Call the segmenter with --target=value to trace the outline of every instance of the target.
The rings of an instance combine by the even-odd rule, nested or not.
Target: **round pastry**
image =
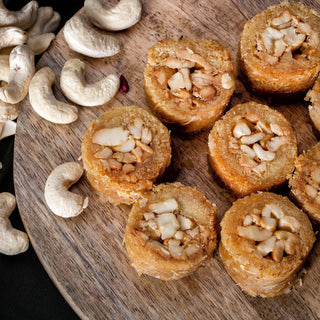
[[[151,108],[160,119],[165,123],[172,124],[175,129],[188,133],[194,133],[199,131],[203,128],[212,125],[223,113],[235,89],[235,85],[233,72],[234,70],[230,52],[217,42],[207,39],[197,39],[193,40],[183,38],[179,40],[169,39],[160,41],[149,49],[147,66],[144,75],[146,96]]]
[[[255,16],[245,24],[243,32],[240,39],[239,51],[240,55],[240,65],[250,85],[255,91],[279,94],[288,94],[304,92],[311,86],[317,77],[320,67],[320,18],[315,11],[305,6],[301,3],[285,1],[278,5],[272,6]]]
[[[217,229],[216,206],[208,201],[202,193],[190,187],[177,183],[157,185],[134,204],[129,215],[124,237],[126,249],[134,267],[139,274],[146,274],[164,280],[172,280],[179,279],[190,274],[200,267],[205,260],[212,257],[217,242]]]
[[[287,198],[273,193],[261,192],[237,200],[225,214],[221,222],[221,238],[219,250],[226,269],[229,274],[233,279],[244,291],[253,296],[258,295],[265,297],[272,297],[286,292],[291,288],[298,273],[309,253],[315,241],[313,229],[308,217]]]
[[[115,204],[123,203],[130,204],[140,197],[142,192],[151,189],[153,182],[160,178],[169,164],[171,159],[171,141],[169,131],[159,120],[146,110],[135,106],[128,106],[126,107],[118,107],[107,111],[91,123],[84,136],[81,147],[83,164],[88,180],[93,187],[95,189],[103,194],[107,200]]]
[[[296,201],[309,216],[313,220],[320,223],[320,192],[319,194],[320,186],[320,142],[319,142],[306,152],[300,155],[297,159],[295,165],[295,169],[293,174],[289,180],[289,185],[291,188],[291,194]]]
[[[227,186],[238,196],[243,196],[259,190],[267,190],[274,186],[280,185],[286,181],[286,176],[294,170],[294,163],[297,156],[297,142],[295,134],[289,123],[281,113],[265,105],[262,105],[255,102],[249,102],[232,107],[220,120],[215,123],[209,135],[209,160],[213,169]]]
[[[309,115],[314,125],[319,132],[320,130],[320,79],[318,78],[315,82],[311,90],[308,91],[306,96],[304,100],[309,101],[312,103],[309,105]]]

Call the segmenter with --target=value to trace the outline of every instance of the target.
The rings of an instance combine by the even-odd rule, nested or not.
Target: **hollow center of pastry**
[[[237,119],[232,131],[232,136],[230,140],[230,149],[239,154],[239,162],[242,167],[255,171],[257,173],[263,173],[266,169],[266,163],[275,159],[277,150],[282,146],[289,142],[292,129],[287,126],[281,126],[275,123],[270,123],[262,118],[259,114],[251,113],[241,117],[241,116]]]
[[[97,149],[93,156],[98,159],[99,159],[104,169],[109,172],[114,171],[118,171],[125,174],[129,174],[134,172],[137,164],[145,162],[151,157],[154,152],[151,146],[152,138],[152,131],[146,126],[144,120],[137,116],[133,121],[126,125],[110,128],[103,128],[96,131],[93,135],[92,142],[97,145]]]
[[[306,56],[312,53],[313,41],[312,35],[313,31],[311,25],[302,21],[288,10],[284,10],[279,16],[268,21],[268,26],[262,33],[258,39],[257,48],[259,58],[271,64],[275,64],[283,57],[296,58],[298,55],[307,57]]]
[[[205,228],[198,224],[193,218],[183,215],[177,201],[173,198],[161,202],[149,203],[148,208],[149,210],[143,214],[143,218],[139,222],[138,231],[144,242],[144,244],[152,248],[165,258],[169,258],[171,257],[178,260],[184,260],[197,257],[202,252],[201,239],[204,239],[206,232]]]
[[[300,238],[298,234],[300,227],[300,222],[293,216],[286,215],[278,205],[273,203],[270,203],[265,205],[262,210],[254,209],[252,213],[245,216],[243,221],[243,225],[237,227],[238,235],[252,241],[253,243],[255,252],[264,257],[271,259],[276,262],[280,262],[286,255],[293,255],[295,254],[300,242]]]
[[[185,109],[197,107],[202,107],[213,101],[219,96],[222,89],[229,89],[233,87],[234,81],[229,73],[219,71],[204,57],[199,54],[193,52],[190,48],[175,51],[175,56],[169,57],[165,60],[165,65],[156,67],[153,69],[153,74],[160,87],[168,90],[168,98],[173,100],[176,104]]]

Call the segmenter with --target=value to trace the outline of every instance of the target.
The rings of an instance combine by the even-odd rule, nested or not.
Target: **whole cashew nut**
[[[30,83],[29,90],[29,97],[30,103],[35,111],[43,118],[54,123],[62,124],[66,124],[75,121],[78,117],[78,109],[74,106],[57,100],[54,96],[53,92],[51,88],[54,82],[55,78],[55,74],[53,70],[48,67],[45,67],[36,72]]]
[[[51,211],[55,214],[64,218],[74,217],[80,214],[88,205],[88,197],[84,198],[78,194],[73,193],[68,190],[71,186],[79,180],[83,173],[83,168],[80,163],[74,162],[67,162],[56,167],[50,174],[47,179],[44,193],[46,202]]]
[[[26,29],[28,28],[33,24],[37,17],[38,5],[37,1],[31,1],[27,4],[19,11],[11,11],[6,8],[3,2],[3,0],[0,0],[0,25],[1,27],[6,26],[14,26],[18,27],[22,29]]]
[[[67,43],[71,49],[77,52],[90,57],[97,58],[112,56],[120,52],[120,41],[114,37],[101,31],[96,28],[91,24],[86,16],[82,15],[76,15],[69,19],[66,23],[63,30],[64,36]]]
[[[28,237],[26,233],[19,230],[13,228],[9,219],[9,217],[15,208],[16,206],[16,202],[15,197],[11,194],[7,192],[2,192],[4,193],[0,193],[0,252],[7,255],[15,255],[24,252],[28,249],[29,245],[29,241]]]
[[[28,42],[27,42],[30,48],[31,48],[35,55],[38,55],[46,51],[50,45],[51,43],[55,38],[55,34],[53,33],[43,33],[45,34],[40,34],[30,37],[29,38]]]
[[[100,0],[85,0],[84,7],[86,14],[91,22],[96,26],[104,30],[113,31],[117,31],[126,29],[134,25],[140,20],[142,12],[142,2],[139,0],[122,0],[115,6],[109,9],[103,7]]]
[[[0,100],[9,103],[14,104],[20,102],[27,95],[30,81],[35,71],[34,54],[32,50],[26,45],[21,45],[14,48],[11,52],[9,57],[10,71],[9,80],[7,85],[0,88]]]
[[[10,72],[9,55],[0,55],[0,81],[3,81],[8,82],[9,80]]]
[[[28,40],[28,33],[25,31],[17,27],[11,26],[7,27],[0,28],[0,49],[25,44]]]
[[[20,112],[20,105],[19,103],[15,104],[11,104],[4,102],[0,100],[0,121],[4,121],[15,120],[18,116]]]
[[[61,72],[60,82],[60,86],[65,96],[75,103],[84,106],[88,106],[88,107],[101,105],[107,102],[118,92],[120,85],[120,80],[118,76],[111,74],[97,82],[89,85],[85,83],[84,74],[85,67],[85,63],[78,59],[69,59],[65,64]]]

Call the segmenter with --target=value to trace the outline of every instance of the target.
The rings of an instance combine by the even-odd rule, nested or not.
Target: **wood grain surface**
[[[122,51],[117,55],[109,58],[93,59],[82,56],[70,50],[60,32],[53,44],[40,60],[37,67],[49,66],[56,72],[56,79],[53,90],[59,100],[66,101],[59,87],[59,76],[65,61],[76,56],[87,63],[87,82],[93,82],[112,72],[126,76],[131,90],[124,94],[119,92],[107,105],[91,108],[79,107],[79,120],[69,125],[57,125],[40,118],[33,110],[27,97],[22,104],[22,112],[19,117],[14,152],[14,171],[15,189],[20,214],[33,246],[46,270],[67,301],[82,319],[320,319],[320,300],[318,296],[320,256],[320,246],[316,243],[305,266],[306,272],[301,285],[297,285],[289,294],[267,299],[250,297],[239,288],[227,274],[216,250],[211,260],[192,275],[177,281],[166,282],[144,275],[139,277],[130,264],[123,243],[124,228],[130,207],[123,205],[117,207],[102,201],[93,191],[84,177],[71,190],[90,197],[89,207],[77,218],[65,219],[55,216],[48,208],[44,199],[44,186],[49,173],[59,164],[69,161],[76,161],[79,157],[82,138],[91,121],[108,109],[117,106],[134,104],[148,109],[144,94],[143,77],[148,48],[159,40],[168,37],[210,38],[218,41],[231,51],[235,66],[239,38],[244,25],[248,19],[278,1],[190,0],[145,0],[141,21],[128,30],[116,33],[123,43]],[[195,136],[185,137],[172,134],[173,143],[181,159],[181,169],[177,174],[176,180],[202,191],[208,199],[217,205],[219,222],[234,199],[209,169],[207,155],[207,141],[209,130]],[[258,97],[246,91],[242,83],[237,79],[237,88],[229,106],[252,100],[265,103],[282,112],[292,124],[297,134],[299,153],[315,144],[317,140],[308,112],[306,102],[301,98],[279,102],[268,97]],[[302,1],[320,13],[320,1]],[[117,1],[109,1],[112,5]]]

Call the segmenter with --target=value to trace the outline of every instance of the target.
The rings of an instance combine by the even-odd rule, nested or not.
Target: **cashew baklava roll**
[[[134,267],[139,274],[146,274],[164,280],[176,280],[188,275],[200,267],[204,261],[212,257],[216,247],[217,237],[217,229],[216,206],[207,200],[203,193],[177,182],[170,184],[163,184],[155,186],[134,204],[129,215],[124,237],[126,249]]]
[[[221,238],[219,249],[226,270],[233,279],[244,291],[253,296],[272,297],[289,291],[297,276],[315,241],[315,236],[309,218],[287,198],[273,193],[261,192],[237,200],[225,214],[221,222]]]
[[[217,42],[207,39],[182,39],[178,40],[168,39],[160,41],[148,50],[148,61],[144,75],[146,96],[151,108],[160,119],[164,122],[172,125],[172,127],[180,131],[188,133],[195,133],[199,131],[203,128],[212,125],[223,113],[235,89],[234,70],[230,52]]]
[[[297,155],[297,141],[296,136],[290,124],[281,113],[265,105],[259,104],[254,101],[234,106],[219,120],[214,125],[209,135],[208,146],[209,144],[209,159],[211,166],[228,188],[233,191],[236,196],[244,196],[256,191],[268,190],[272,187],[280,185],[286,181],[287,175],[293,171],[295,162]]]
[[[245,74],[250,85],[255,91],[279,94],[290,94],[304,92],[311,86],[317,77],[320,67],[320,17],[315,11],[298,2],[285,1],[277,5],[273,6],[255,16],[245,24],[243,32],[240,40],[239,51],[240,65]]]
[[[309,105],[309,115],[315,127],[319,132],[320,130],[320,78],[318,78],[315,82],[311,90],[308,91],[306,96],[304,100],[309,101],[312,103]]]
[[[171,159],[171,141],[168,129],[155,117],[149,112],[139,107],[133,106],[125,106],[112,109],[107,111],[91,123],[83,138],[81,149],[82,151],[82,159],[87,178],[93,188],[103,194],[107,200],[115,204],[123,203],[130,204],[140,197],[141,193],[151,188],[154,182],[163,175],[165,169],[169,166]]]
[[[319,223],[320,221],[320,142],[319,142],[306,152],[302,153],[297,159],[295,165],[295,169],[293,174],[289,180],[289,185],[291,188],[291,194],[296,201],[309,216],[312,220]]]

